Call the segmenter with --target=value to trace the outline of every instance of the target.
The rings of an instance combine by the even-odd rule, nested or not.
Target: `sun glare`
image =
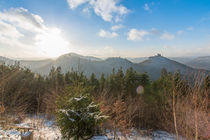
[[[61,32],[60,29],[56,28],[52,28],[54,29],[48,29],[46,33],[45,31],[44,33],[38,35],[36,39],[38,39],[37,40],[36,44],[38,48],[40,48],[41,51],[44,56],[48,57],[53,58],[57,57],[65,53],[69,52],[69,47],[68,49],[69,43],[61,36]]]

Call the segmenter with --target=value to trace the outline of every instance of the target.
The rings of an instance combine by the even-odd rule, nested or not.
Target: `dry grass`
[[[209,96],[210,90],[208,89],[203,88],[203,83],[204,79],[200,78],[196,78],[195,81],[194,85],[188,89],[184,89],[186,93],[186,95],[182,96],[183,90],[178,90],[175,86],[173,90],[174,92],[172,98],[169,100],[170,106],[168,106],[168,110],[170,110],[172,110],[173,115],[173,119],[166,119],[166,124],[171,127],[166,128],[169,132],[174,132],[178,135],[180,135],[190,140],[206,139],[210,139],[210,112],[209,108],[210,104]],[[166,116],[163,117],[167,118],[169,116],[170,112],[168,113],[164,113],[168,115]]]

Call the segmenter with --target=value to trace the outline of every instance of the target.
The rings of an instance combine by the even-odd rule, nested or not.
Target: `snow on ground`
[[[14,129],[10,130],[2,130],[1,126],[0,129],[0,140],[21,140],[20,133],[20,132]]]
[[[109,140],[107,136],[95,136],[90,140]]]
[[[23,119],[23,122],[19,124],[16,124],[17,127],[26,128],[33,128],[33,140],[38,140],[42,139],[47,140],[59,140],[61,139],[61,135],[59,130],[57,126],[53,123],[56,121],[52,120],[49,120],[42,116],[36,117],[38,116],[29,116],[31,117],[26,117],[24,121]],[[14,129],[10,130],[2,130],[2,128],[0,128],[0,140],[21,140],[21,136],[21,132],[18,131]],[[25,136],[29,134],[28,132],[24,133],[22,135]]]
[[[30,116],[25,118],[22,123],[18,124],[16,124],[17,127],[32,128],[33,128],[33,139],[36,140],[44,139],[45,140],[61,140],[61,134],[58,127],[56,125],[54,120],[52,118],[51,120],[47,119],[43,116],[39,115],[41,116]],[[153,132],[149,135],[143,135],[140,133],[134,130],[133,129],[131,135],[126,137],[126,138],[119,132],[117,133],[118,137],[121,140],[176,140],[175,136],[168,133],[164,131],[155,131]],[[8,130],[3,130],[0,126],[0,140],[21,140],[21,132],[18,132],[20,131],[14,129]],[[108,131],[106,135],[107,136],[95,136],[90,140],[113,140],[113,133]],[[22,134],[23,135],[29,135],[28,131],[27,132]]]
[[[152,134],[154,138],[154,140],[176,140],[176,136],[164,131],[156,131],[152,133]],[[179,139],[182,140],[181,136]]]
[[[33,134],[33,138],[36,140],[38,140],[42,138],[42,139],[51,140],[57,140],[61,139],[61,134],[58,128],[55,124],[53,119],[51,120],[49,120],[42,116],[32,116],[34,117],[29,117],[24,120],[23,123],[19,124],[19,126],[22,126],[35,128],[36,129],[32,131],[34,132]]]

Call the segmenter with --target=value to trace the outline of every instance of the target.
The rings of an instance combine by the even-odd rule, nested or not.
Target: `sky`
[[[159,53],[165,56],[201,56],[210,55],[210,0],[0,0],[0,56],[19,59],[32,59],[55,58],[63,54],[72,52],[84,55],[94,56],[103,58],[110,57],[140,57],[151,56]]]

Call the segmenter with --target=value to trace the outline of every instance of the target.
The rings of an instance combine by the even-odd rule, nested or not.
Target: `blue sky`
[[[191,56],[210,55],[210,0],[0,0],[0,55],[12,58],[25,58],[23,59],[40,58],[55,57],[69,52],[73,52],[85,55],[91,55],[99,57],[121,56],[122,57],[135,57],[150,56],[159,53],[165,56]]]

